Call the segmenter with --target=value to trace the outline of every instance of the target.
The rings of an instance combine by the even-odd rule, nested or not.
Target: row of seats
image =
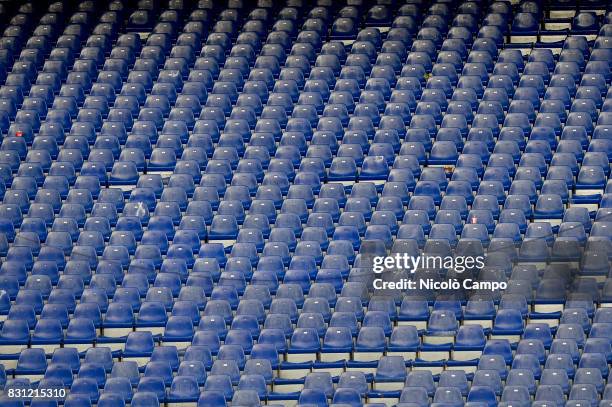
[[[432,405],[608,405],[612,290],[610,263],[610,131],[612,124],[609,6],[592,1],[580,3],[563,42],[543,43],[544,36],[561,34],[540,27],[540,20],[566,5],[498,2],[346,2],[230,2],[142,0],[136,3],[87,1],[10,7],[0,42],[0,320],[0,381],[5,390],[1,405],[135,406],[180,405]],[[484,256],[484,268],[427,266],[395,277],[440,282],[452,278],[504,285],[501,290],[375,290],[372,255]],[[16,389],[69,389],[69,394],[50,401],[16,397]],[[535,36],[535,44],[526,45],[520,37]]]

